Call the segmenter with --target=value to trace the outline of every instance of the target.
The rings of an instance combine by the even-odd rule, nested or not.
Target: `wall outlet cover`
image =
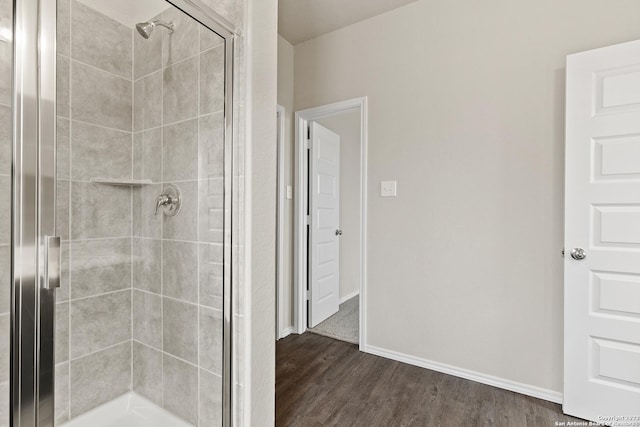
[[[381,184],[381,197],[397,197],[397,181],[382,181]]]

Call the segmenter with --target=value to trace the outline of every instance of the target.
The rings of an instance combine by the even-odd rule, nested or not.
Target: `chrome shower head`
[[[146,22],[144,23],[140,23],[136,24],[136,28],[139,34],[147,40],[150,36],[152,32],[156,25],[152,22]]]
[[[156,26],[160,26],[164,27],[168,29],[170,34],[174,32],[175,26],[173,21],[166,23],[162,21],[156,20],[154,21],[150,21],[136,24],[136,28],[140,35],[146,39],[149,39]]]

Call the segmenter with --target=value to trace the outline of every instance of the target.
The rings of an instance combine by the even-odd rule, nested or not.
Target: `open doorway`
[[[295,115],[295,181],[293,251],[292,309],[293,331],[297,333],[312,332],[364,346],[364,333],[366,274],[366,156],[367,136],[366,132],[367,102],[366,97],[299,111]],[[279,292],[279,318],[282,310],[286,311],[285,302],[280,299],[287,292]]]

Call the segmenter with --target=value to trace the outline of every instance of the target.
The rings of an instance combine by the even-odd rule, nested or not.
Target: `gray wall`
[[[435,362],[518,383],[557,397],[562,388],[563,309],[563,202],[565,55],[639,38],[640,3],[630,0],[611,2],[587,0],[516,2],[421,1],[295,46],[295,109],[301,109],[365,95],[369,97],[368,241],[367,344],[417,359]],[[398,179],[398,198],[380,198],[380,180]]]
[[[245,212],[246,224],[246,237],[243,241],[247,246],[244,274],[247,285],[247,294],[245,299],[246,327],[246,374],[248,387],[242,399],[246,400],[246,414],[249,418],[242,424],[254,427],[273,426],[275,419],[275,278],[276,172],[277,168],[276,149],[277,59],[277,0],[247,0],[248,31],[246,40],[247,72],[246,80],[247,94],[247,119],[243,124],[246,130],[246,203]]]

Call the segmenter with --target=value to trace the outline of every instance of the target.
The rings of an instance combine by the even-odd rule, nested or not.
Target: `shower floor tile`
[[[135,393],[131,392],[104,404],[92,410],[61,425],[60,427],[193,427],[192,425],[182,420],[146,399]]]

